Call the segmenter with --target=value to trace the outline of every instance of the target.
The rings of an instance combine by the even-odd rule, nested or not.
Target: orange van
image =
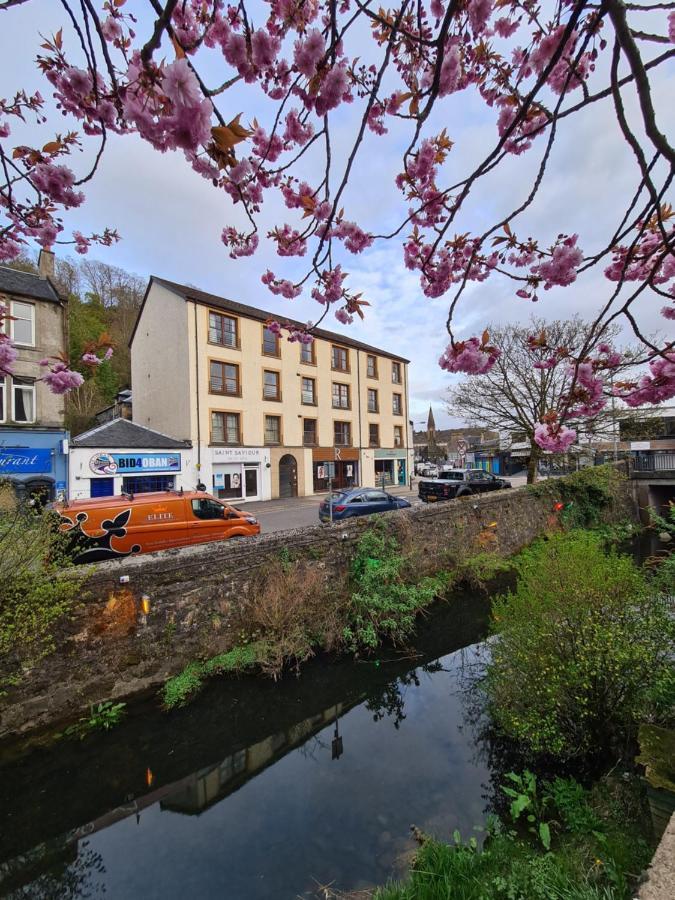
[[[60,516],[59,530],[72,538],[73,562],[86,563],[127,557],[134,554],[151,552],[170,548],[259,534],[260,526],[256,518],[203,492],[162,491],[135,495],[126,495],[56,503],[53,508]]]

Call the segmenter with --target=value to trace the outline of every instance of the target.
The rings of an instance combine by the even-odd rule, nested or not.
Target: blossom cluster
[[[361,125],[344,173],[347,181],[365,132],[379,139],[403,121],[413,134],[394,183],[406,207],[406,221],[388,237],[400,235],[405,266],[417,274],[423,295],[433,299],[504,274],[517,282],[516,297],[535,302],[543,291],[573,286],[585,263],[579,234],[561,234],[554,240],[518,239],[507,222],[503,234],[457,234],[455,222],[472,189],[472,179],[457,182],[448,176],[455,135],[435,131],[433,111],[454,95],[471,90],[494,114],[494,157],[485,157],[489,169],[507,155],[521,156],[553,131],[562,102],[587,102],[598,55],[609,45],[602,35],[609,22],[603,7],[563,2],[547,22],[536,4],[490,0],[424,0],[376,12],[350,0],[262,0],[254,19],[244,2],[189,0],[167,7],[146,34],[123,0],[106,0],[71,13],[75,28],[46,39],[37,62],[52,90],[59,112],[100,145],[92,171],[78,177],[67,159],[82,142],[78,132],[51,135],[43,147],[5,147],[14,122],[32,115],[40,125],[46,122],[43,96],[20,91],[10,100],[0,100],[0,145],[13,170],[0,194],[0,208],[8,224],[0,229],[0,263],[13,260],[31,240],[46,248],[65,239],[62,215],[82,205],[85,185],[92,176],[109,135],[136,134],[160,153],[181,152],[190,167],[241,212],[245,227],[228,223],[220,233],[231,259],[255,255],[265,237],[281,259],[306,259],[307,275],[293,280],[266,269],[261,280],[273,294],[292,300],[306,291],[322,311],[348,325],[369,304],[350,287],[343,257],[366,252],[379,238],[350,210],[341,208],[344,184],[337,189],[331,163],[336,147],[330,128],[351,104]],[[608,248],[613,256],[604,273],[610,282],[646,281],[667,300],[662,316],[675,320],[675,236],[667,208],[640,227],[637,239]],[[610,350],[575,360],[562,348],[536,348],[532,366],[543,375],[557,366],[568,366],[570,389],[559,418],[541,422],[540,439],[549,445],[570,441],[564,420],[596,414],[605,402],[607,376],[617,365]],[[484,374],[495,365],[499,352],[485,336],[451,341],[438,362],[445,371]],[[668,346],[650,360],[650,374],[621,390],[628,402],[653,402],[673,390],[672,362]],[[236,84],[264,95],[263,109],[274,112],[266,124],[223,115],[217,100]],[[119,236],[107,229],[90,235],[75,230],[68,242],[84,255],[94,243],[111,244]],[[45,379],[57,392],[76,385],[65,363],[48,364]],[[266,204],[284,209],[284,220],[259,231],[258,218]],[[0,369],[11,366],[16,352],[8,338],[0,333]],[[313,184],[305,153],[321,153],[323,178]],[[663,17],[660,42],[675,40],[675,12]],[[303,340],[307,328],[276,324],[293,340]],[[363,53],[366,32],[353,26],[359,18],[370,30],[371,52]],[[221,70],[222,84],[207,85],[204,73]],[[96,367],[102,359],[96,347],[82,363]]]

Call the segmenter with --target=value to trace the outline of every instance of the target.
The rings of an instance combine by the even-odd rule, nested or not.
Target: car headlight
[[[258,524],[258,520],[254,517],[250,516],[245,516],[247,517],[244,517],[246,522],[254,525]]]

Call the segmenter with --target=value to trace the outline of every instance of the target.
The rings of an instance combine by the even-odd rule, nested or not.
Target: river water
[[[404,873],[412,850],[411,824],[444,839],[457,827],[467,838],[484,819],[490,791],[490,771],[481,742],[477,741],[466,689],[467,673],[475,664],[486,629],[488,604],[484,597],[457,596],[422,623],[413,649],[404,655],[390,651],[368,661],[317,659],[278,683],[254,677],[214,680],[197,700],[182,710],[164,714],[154,697],[133,705],[125,722],[111,731],[41,749],[0,767],[2,818],[0,841],[0,896],[39,898],[84,897],[131,898],[225,898],[229,900],[279,900],[321,896],[321,885],[344,890],[362,889]]]

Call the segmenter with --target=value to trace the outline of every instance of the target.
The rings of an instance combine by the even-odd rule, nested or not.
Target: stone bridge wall
[[[369,518],[359,518],[329,527],[320,525],[249,539],[160,552],[93,566],[74,614],[58,633],[57,650],[31,671],[0,700],[0,740],[74,718],[94,702],[132,695],[159,685],[197,658],[208,658],[231,648],[238,641],[231,625],[234,610],[252,599],[250,594],[265,589],[266,571],[273,577],[274,565],[301,563],[332,584],[346,584],[354,546],[370,523]],[[384,518],[386,526],[415,561],[415,573],[420,576],[452,568],[453,562],[484,550],[508,557],[545,531],[557,527],[559,514],[554,511],[555,496],[537,496],[524,488],[387,514]],[[612,508],[607,510],[607,520],[623,520],[635,514],[628,482],[622,482]]]

